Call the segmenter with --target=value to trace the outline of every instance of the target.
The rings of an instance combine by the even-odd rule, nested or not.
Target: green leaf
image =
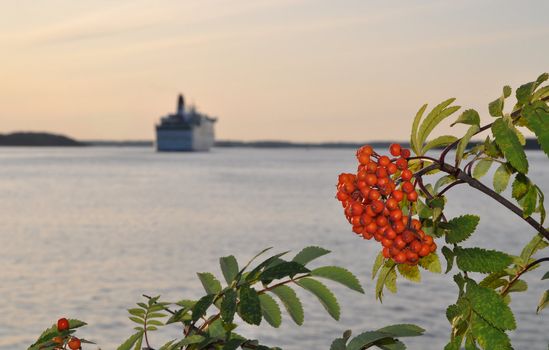
[[[522,113],[526,119],[529,127],[535,134],[537,136],[537,140],[545,154],[549,156],[549,108],[544,101],[537,101],[532,104],[525,106]]]
[[[526,282],[522,280],[516,280],[511,286],[508,290],[509,293],[514,292],[523,292],[527,290],[528,288],[528,286]]]
[[[447,100],[434,107],[431,111],[425,118],[421,124],[419,128],[417,139],[417,144],[421,150],[421,147],[433,129],[442,121],[458,110],[461,107],[455,106],[447,107],[456,100],[455,98],[451,98]]]
[[[262,270],[278,260],[282,256],[288,253],[288,251],[287,251],[275,255],[271,257],[270,257],[259,264],[246,276],[246,281],[253,281],[258,278],[261,274]]]
[[[260,294],[259,297],[261,308],[262,315],[269,324],[277,329],[281,324],[281,312],[279,307],[275,300],[271,296],[267,294]]]
[[[468,110],[463,111],[456,121],[450,125],[453,126],[458,123],[466,124],[471,125],[475,125],[479,126],[480,124],[480,118],[479,114],[476,110],[472,109],[468,109]]]
[[[523,217],[527,217],[531,215],[536,209],[537,197],[538,199],[537,191],[535,186],[530,186],[527,193],[526,194],[523,198],[522,201],[523,213]]]
[[[451,144],[457,140],[457,137],[449,135],[443,135],[445,136],[440,136],[430,141],[425,145],[421,151],[421,154],[425,154],[428,150],[435,148],[443,147],[448,145]]]
[[[377,256],[375,261],[373,265],[372,272],[372,280],[374,279],[377,274],[377,273],[383,264],[385,259],[383,256],[382,252],[380,251]]]
[[[397,275],[396,270],[395,268],[388,270],[385,280],[384,284],[392,293],[396,293],[397,291],[397,287],[396,283]]]
[[[250,324],[257,325],[261,323],[262,316],[260,302],[258,294],[256,290],[248,286],[245,285],[240,288],[240,303],[238,308],[240,317],[246,322]]]
[[[542,295],[538,304],[536,311],[536,313],[538,313],[542,310],[549,305],[549,290],[546,290]]]
[[[504,269],[512,263],[512,258],[505,253],[493,250],[487,250],[479,248],[463,248],[457,247],[453,250],[456,256],[456,261],[458,268],[464,271],[487,273],[498,271]]]
[[[327,254],[331,252],[330,251],[320,247],[314,246],[310,246],[301,250],[292,260],[293,261],[298,263],[304,266],[310,262],[311,261],[317,258]]]
[[[225,343],[225,344],[222,350],[236,350],[243,344],[248,340],[244,339],[232,339]]]
[[[229,285],[233,282],[238,274],[239,269],[237,259],[232,255],[224,257],[221,257],[219,261],[221,270],[226,281]]]
[[[512,174],[512,169],[506,164],[502,164],[496,169],[493,180],[493,185],[496,192],[499,193],[503,192],[507,187],[510,179],[510,177]]]
[[[399,264],[397,268],[400,274],[405,278],[411,281],[416,282],[420,282],[421,280],[421,275],[419,269],[417,266],[418,265]]]
[[[481,317],[474,314],[472,324],[471,331],[480,346],[484,349],[489,350],[493,349],[504,350],[510,350],[512,349],[509,338],[504,332],[499,329],[493,327]]]
[[[421,148],[422,145],[419,144],[418,139],[418,133],[419,123],[428,105],[424,104],[418,111],[413,121],[412,129],[411,133],[410,144],[412,149],[416,154],[420,154]]]
[[[143,337],[143,331],[139,331],[131,336],[122,344],[116,349],[119,350],[131,350],[132,347],[139,339]]]
[[[439,189],[443,186],[447,185],[457,180],[456,179],[455,177],[450,175],[446,175],[438,179],[435,184],[434,189],[435,193],[439,193]]]
[[[500,294],[491,289],[479,286],[470,279],[467,285],[466,297],[469,301],[473,310],[480,316],[494,327],[503,330],[512,330],[516,328],[515,320],[512,312],[508,305],[504,301]]]
[[[548,279],[549,279],[549,271],[545,273],[541,279],[543,280]]]
[[[509,119],[507,118],[496,119],[491,128],[497,144],[511,165],[519,172],[525,174],[528,172],[528,162],[523,148],[517,136]]]
[[[283,262],[279,264],[272,267],[266,269],[260,276],[261,281],[268,283],[273,280],[282,278],[287,277],[291,278],[297,274],[302,273],[307,273],[311,271],[299,263],[292,261],[290,262]]]
[[[386,260],[384,264],[379,273],[378,279],[376,283],[376,290],[375,288],[376,299],[382,300],[383,293],[383,289],[386,284],[388,279],[390,280],[394,278],[396,282],[396,273],[394,270],[397,264],[392,260]],[[391,281],[387,284],[393,286],[394,282],[395,281]]]
[[[326,266],[317,268],[311,271],[311,275],[314,276],[329,279],[339,283],[351,289],[364,294],[364,291],[358,280],[352,273],[345,269],[341,267],[335,266]]]
[[[146,311],[140,308],[131,308],[133,309],[128,309],[128,312],[132,315],[139,317],[143,317]]]
[[[301,303],[294,290],[287,286],[281,285],[271,290],[271,292],[278,296],[287,311],[290,315],[294,322],[298,325],[302,325],[304,318],[303,308]]]
[[[144,325],[143,324],[145,323],[143,319],[138,317],[129,317],[130,320],[138,324]]]
[[[540,234],[536,234],[523,249],[521,253],[520,257],[523,263],[523,265],[527,265],[532,257],[536,252],[545,248],[549,246],[549,244],[545,238]]]
[[[491,166],[494,160],[487,158],[486,158],[479,160],[475,167],[473,171],[473,177],[477,179],[479,179],[487,173]]]
[[[511,95],[512,91],[511,87],[507,85],[503,87],[503,96],[504,98],[508,98]]]
[[[530,186],[530,182],[529,180],[524,174],[518,173],[516,176],[514,181],[512,185],[512,197],[518,200],[522,199],[526,193],[527,193]]]
[[[342,338],[336,338],[332,343],[330,347],[330,350],[347,350],[346,344],[346,340]]]
[[[237,307],[237,292],[232,289],[228,289],[224,294],[223,299],[220,306],[220,310],[222,319],[227,323],[232,323]]]
[[[248,263],[239,271],[238,275],[242,275],[243,273],[255,259],[262,255],[266,252],[272,249],[272,247],[269,247],[264,249],[258,253],[248,261]]]
[[[195,322],[200,319],[200,318],[206,314],[207,310],[212,304],[214,300],[215,296],[216,295],[210,294],[212,295],[207,295],[198,300],[196,304],[193,306],[192,311],[192,321]]]
[[[336,298],[332,292],[324,285],[322,283],[311,278],[303,278],[296,282],[296,283],[303,288],[315,295],[332,318],[339,321],[340,313],[340,308]]]
[[[423,268],[431,272],[436,273],[441,273],[442,271],[441,265],[440,262],[438,255],[434,252],[433,252],[428,255],[419,259],[419,265]]]
[[[503,116],[504,101],[504,97],[502,96],[497,99],[489,103],[488,110],[489,108],[489,114],[494,117],[498,117]]]
[[[378,329],[377,332],[387,333],[393,337],[402,337],[421,336],[426,330],[414,324],[395,324]]]
[[[347,346],[347,350],[361,350],[370,346],[375,342],[386,338],[390,338],[390,335],[380,332],[373,331],[369,331],[360,334],[352,339]]]
[[[373,343],[373,345],[383,350],[405,350],[406,346],[402,342],[397,339],[387,338],[379,340]]]
[[[206,272],[202,273],[196,273],[199,278],[207,294],[219,294],[222,289],[221,283],[219,282],[213,274]]]
[[[466,148],[472,136],[476,134],[479,130],[479,126],[477,125],[471,125],[465,134],[460,140],[457,146],[456,151],[456,162],[458,166],[462,159]]]
[[[209,337],[219,339],[224,339],[226,336],[227,332],[225,328],[223,326],[223,321],[220,319],[218,319],[214,321],[208,326],[208,331]]]
[[[462,242],[469,238],[476,229],[480,219],[480,217],[475,215],[464,215],[452,219],[446,224],[443,226],[449,230],[446,236],[446,243],[454,244]]]
[[[452,250],[445,246],[444,245],[441,250],[445,258],[447,263],[447,267],[445,273],[447,273],[452,269],[454,261],[454,258],[455,256]]]
[[[178,349],[184,346],[192,344],[197,344],[207,339],[203,336],[199,335],[194,334],[196,335],[191,335],[186,337],[172,346],[173,349]]]

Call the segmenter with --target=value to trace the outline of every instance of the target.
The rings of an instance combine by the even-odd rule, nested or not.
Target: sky
[[[495,0],[453,1],[279,0],[0,0],[0,133],[19,131],[44,131],[64,134],[82,140],[153,140],[154,126],[162,116],[175,111],[177,93],[181,93],[201,111],[218,118],[216,133],[218,140],[285,140],[301,142],[395,140],[407,140],[413,116],[422,104],[434,105],[449,97],[456,97],[458,105],[479,110],[484,121],[489,121],[486,104],[499,96],[503,85],[518,86],[549,70],[549,2],[545,0],[517,1]],[[451,130],[448,123],[439,131],[461,133],[462,129]]]

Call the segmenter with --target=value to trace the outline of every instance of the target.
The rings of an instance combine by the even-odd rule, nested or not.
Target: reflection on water
[[[383,305],[374,301],[370,270],[378,248],[377,244],[360,240],[351,231],[334,196],[338,172],[354,170],[353,150],[320,150],[286,149],[282,150],[216,149],[209,153],[157,154],[146,148],[35,149],[30,148],[1,148],[0,153],[0,263],[3,268],[0,273],[0,350],[22,349],[33,341],[43,329],[63,315],[85,320],[90,324],[81,335],[96,341],[105,349],[113,349],[131,334],[132,326],[125,312],[143,293],[160,294],[167,300],[199,297],[203,291],[195,272],[210,271],[220,277],[218,257],[234,253],[241,262],[266,246],[274,246],[276,251],[299,250],[306,245],[320,245],[333,251],[317,263],[346,266],[358,276],[366,290],[365,296],[330,283],[340,300],[342,315],[340,322],[332,321],[315,298],[298,290],[305,307],[305,325],[296,329],[285,315],[281,329],[275,331],[267,325],[246,328],[242,333],[288,349],[326,349],[333,338],[349,327],[357,332],[393,323],[413,322],[427,329],[426,336],[405,340],[411,349],[441,349],[448,338],[448,323],[444,315],[445,307],[456,299],[456,290],[450,275],[424,274],[422,285],[400,280],[398,294],[385,296]],[[516,254],[532,235],[531,228],[512,215],[500,215],[491,200],[471,190],[449,194],[448,216],[475,212],[483,218],[470,244],[496,247]],[[544,271],[540,269],[525,277],[530,285],[528,293],[514,296],[512,305],[518,321],[518,331],[512,335],[516,349],[546,349],[549,337],[543,315],[535,315],[536,300],[548,286],[539,280]],[[533,178],[545,191],[549,190],[549,165],[543,153],[529,153]],[[179,329],[172,328],[152,337],[155,344],[179,336]]]

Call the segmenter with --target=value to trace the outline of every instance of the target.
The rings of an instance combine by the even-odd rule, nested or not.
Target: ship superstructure
[[[198,112],[194,106],[186,110],[184,97],[180,94],[178,98],[176,113],[162,117],[160,122],[156,127],[156,149],[159,151],[207,151],[215,144],[214,124],[217,119]]]

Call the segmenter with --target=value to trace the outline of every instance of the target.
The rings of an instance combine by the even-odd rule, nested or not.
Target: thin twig
[[[549,257],[544,257],[546,258],[541,258],[527,265],[516,274],[510,281],[505,288],[501,291],[500,295],[503,297],[507,294],[509,290],[512,286],[521,276],[523,274],[529,270],[533,267],[543,262],[548,261],[549,261]]]

